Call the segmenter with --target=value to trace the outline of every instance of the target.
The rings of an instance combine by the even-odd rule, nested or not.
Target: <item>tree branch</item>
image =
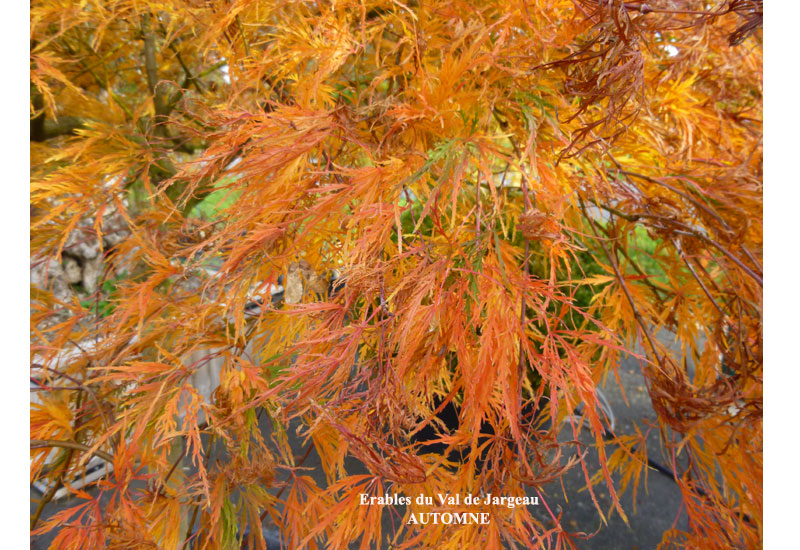
[[[91,451],[90,447],[73,441],[65,440],[44,440],[32,439],[30,442],[30,448],[37,448],[56,447],[76,450],[80,450],[86,452],[90,451],[96,456],[110,462],[114,462],[114,457],[106,452],[99,450]]]
[[[156,58],[156,53],[155,34],[151,27],[149,14],[144,14],[142,24],[144,39],[144,49],[145,65],[148,87],[153,98],[155,113],[157,122],[167,114],[165,101],[163,95],[157,91],[157,86],[159,82]]]
[[[63,135],[74,135],[77,130],[85,126],[85,121],[79,117],[69,116],[62,116],[58,121],[44,120],[41,124],[35,119],[31,121],[31,126],[30,141],[37,142],[42,142]]]

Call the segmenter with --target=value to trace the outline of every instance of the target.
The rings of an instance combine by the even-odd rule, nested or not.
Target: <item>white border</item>
[[[29,498],[29,418],[29,348],[29,323],[21,321],[29,317],[29,240],[25,229],[29,227],[29,166],[29,58],[24,52],[29,50],[29,6],[25,3],[9,3],[4,11],[4,23],[1,34],[2,48],[6,53],[3,69],[5,83],[0,100],[3,110],[4,129],[0,134],[3,167],[2,172],[3,208],[0,230],[3,237],[3,268],[0,283],[3,293],[0,329],[4,351],[2,364],[4,379],[0,387],[0,401],[2,407],[4,451],[0,459],[0,467],[3,473],[5,497],[0,504],[0,517],[2,522],[3,546],[10,548],[27,548],[29,544],[29,508],[21,504]]]
[[[800,6],[795,2],[766,2],[764,33],[765,115],[764,136],[764,222],[765,238],[764,263],[765,267],[764,308],[764,442],[764,523],[765,529],[764,548],[779,549],[796,540],[798,480],[796,463],[800,450],[797,439],[798,413],[796,407],[800,400],[800,363],[796,346],[800,342],[798,300],[800,268],[798,238],[800,234],[800,191],[798,132],[800,128],[800,89],[798,85],[798,25],[800,21]]]

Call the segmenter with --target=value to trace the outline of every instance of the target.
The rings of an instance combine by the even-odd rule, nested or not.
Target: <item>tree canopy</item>
[[[619,490],[635,490],[647,469],[647,433],[656,429],[683,496],[689,529],[665,533],[664,547],[706,548],[759,547],[762,537],[762,1],[469,0],[218,1],[32,0],[30,45],[31,233],[31,376],[39,386],[31,411],[31,480],[66,481],[94,454],[114,464],[98,495],[74,489],[82,504],[31,525],[35,532],[59,528],[53,548],[178,548],[189,537],[197,548],[227,548],[247,532],[261,549],[260,522],[270,515],[291,548],[372,546],[382,540],[378,507],[361,507],[358,495],[459,493],[521,495],[580,467],[588,482],[606,484],[615,506],[598,514],[630,514],[619,505]],[[492,525],[398,526],[396,548],[499,548],[505,543],[557,548],[573,547],[576,535],[556,517],[544,524],[524,509],[492,508]],[[596,390],[628,352],[639,357],[659,424],[613,435]],[[440,438],[464,460],[423,451],[415,436],[447,401],[459,405],[460,428]],[[290,421],[320,456],[330,484],[318,487],[288,445]],[[557,437],[566,418],[575,435],[596,445],[602,468],[591,472],[573,443]],[[192,378],[213,360],[220,365],[218,388],[205,396]],[[345,456],[357,457],[370,473],[354,475],[342,467]],[[675,333],[680,348],[665,345],[663,333]],[[210,460],[211,444],[225,449]],[[568,421],[579,407],[583,421]]]

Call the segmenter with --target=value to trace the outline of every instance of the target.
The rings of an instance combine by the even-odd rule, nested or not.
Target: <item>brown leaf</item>
[[[298,303],[302,300],[303,294],[303,282],[301,272],[298,266],[297,262],[291,262],[288,267],[288,271],[286,279],[284,294],[284,300],[286,303],[293,304]]]
[[[311,290],[321,297],[327,296],[328,288],[328,282],[322,277],[316,273],[311,265],[307,260],[304,259],[299,261],[299,267],[306,285],[307,289]]]

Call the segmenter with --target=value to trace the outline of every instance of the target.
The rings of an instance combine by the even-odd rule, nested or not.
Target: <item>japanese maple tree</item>
[[[647,467],[647,428],[613,435],[596,390],[628,352],[640,357],[663,448],[683,497],[688,528],[666,532],[663,545],[690,548],[758,548],[762,539],[762,1],[479,0],[207,1],[32,1],[30,15],[31,257],[31,480],[52,483],[30,525],[34,533],[58,529],[52,548],[187,548],[228,548],[241,538],[262,549],[261,522],[270,515],[290,548],[373,546],[382,541],[380,507],[360,507],[359,494],[533,494],[570,468],[582,468],[594,502],[597,482],[605,485],[620,515],[619,490],[635,490]],[[575,538],[555,514],[544,524],[524,508],[491,508],[492,525],[408,525],[401,518],[393,536],[397,548],[572,547]],[[42,507],[95,455],[114,465],[95,492],[72,488],[83,503],[42,520]],[[289,422],[320,457],[329,484],[319,487],[289,446]],[[597,447],[601,468],[595,473],[559,434],[564,427]],[[436,425],[440,442],[461,456],[425,452],[415,433]],[[460,427],[447,433],[434,418],[447,402],[458,405]],[[193,381],[213,360],[220,382],[208,396]],[[344,457],[358,458],[368,474],[346,472]],[[680,348],[665,345],[664,332],[676,334]]]

